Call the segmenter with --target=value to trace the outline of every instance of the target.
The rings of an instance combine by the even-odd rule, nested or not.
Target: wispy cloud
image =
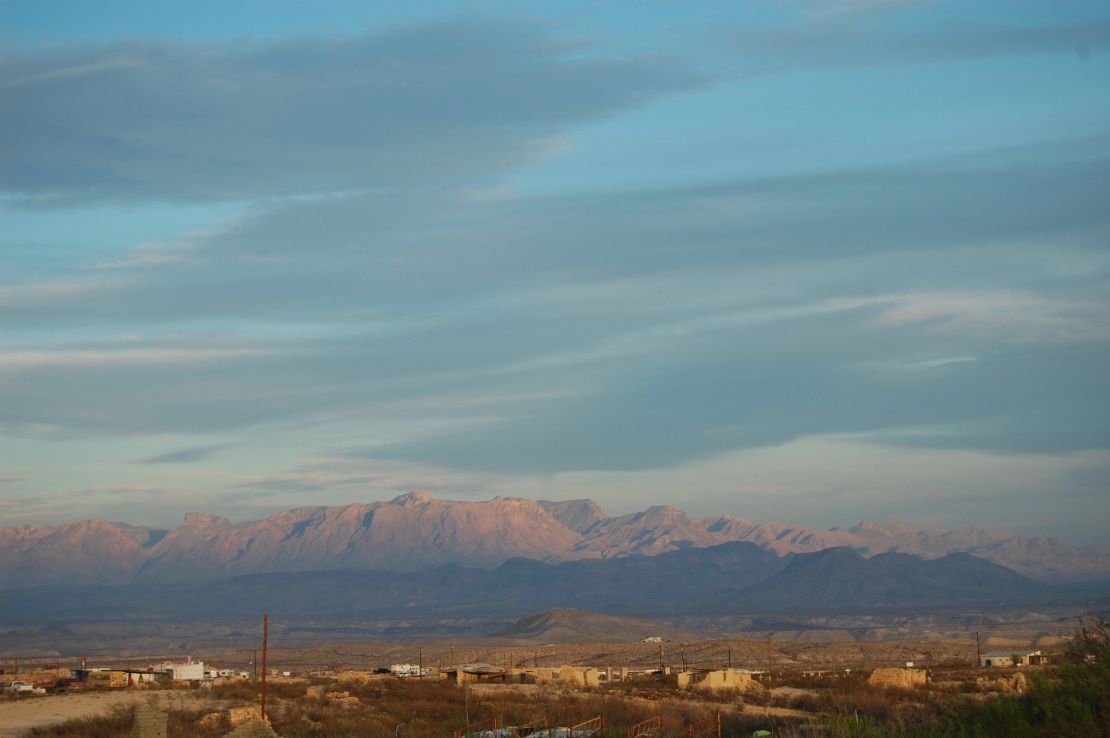
[[[145,464],[166,464],[193,463],[206,460],[224,448],[222,444],[199,446],[172,451],[146,458],[141,462]]]
[[[407,184],[429,184],[481,176],[545,155],[565,124],[597,118],[700,83],[696,75],[676,60],[607,58],[553,37],[551,30],[538,22],[452,19],[409,26],[362,36],[306,36],[277,42],[191,45],[159,41],[126,41],[80,48],[7,52],[0,70],[0,109],[5,110],[0,189],[33,205],[160,198],[207,201],[312,194]]]
[[[138,337],[137,342],[9,346],[0,363],[20,381],[0,387],[0,423],[122,434],[212,433],[261,427],[302,427],[329,446],[340,427],[357,446],[416,462],[485,469],[631,468],[786,441],[799,435],[983,418],[985,424],[949,442],[1028,450],[1041,411],[1031,401],[1046,372],[1070,377],[1056,399],[1075,419],[1092,413],[1087,396],[1099,393],[1109,295],[1100,277],[1108,266],[1101,235],[1110,224],[1102,198],[1107,144],[1086,140],[938,162],[589,197],[517,198],[477,203],[447,192],[368,194],[304,201],[264,209],[194,241],[190,263],[148,263],[103,292],[14,296],[0,323],[71,332],[103,324]],[[1064,447],[1091,447],[1103,433],[1098,418],[1069,423],[1056,413],[1040,428]],[[940,372],[893,373],[878,384],[866,367],[901,366],[952,356],[978,357]],[[999,371],[1011,378],[1006,384],[988,379]],[[1068,198],[1043,197],[1066,188]],[[1041,369],[1014,374],[1014,365]]]
[[[940,63],[1014,56],[1036,56],[1066,53],[1080,60],[1085,52],[1110,46],[1110,21],[1069,25],[1034,26],[952,23],[931,28],[893,29],[878,30],[853,23],[836,23],[730,32],[730,42],[743,74],[763,74],[789,71],[876,66],[883,65]],[[903,3],[868,3],[861,4],[837,4],[842,8],[852,5],[857,9],[883,9],[884,5],[907,5]],[[837,11],[830,16],[846,15]]]
[[[120,365],[173,365],[216,362],[247,357],[256,357],[273,353],[267,350],[250,349],[175,348],[119,348],[102,350],[90,349],[79,349],[40,351],[6,351],[0,354],[0,370],[21,371],[49,367],[69,367],[73,368]]]
[[[788,6],[796,8],[809,17],[816,20],[841,20],[899,11],[934,3],[938,0],[785,0]]]

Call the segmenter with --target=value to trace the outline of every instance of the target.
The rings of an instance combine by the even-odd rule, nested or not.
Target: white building
[[[1047,663],[1047,659],[1043,655],[1041,651],[993,651],[980,655],[980,666],[985,668],[1004,667],[1020,667]]]
[[[184,681],[201,680],[205,678],[205,671],[203,662],[192,662],[188,663],[164,664],[164,672],[168,675],[175,681]]]

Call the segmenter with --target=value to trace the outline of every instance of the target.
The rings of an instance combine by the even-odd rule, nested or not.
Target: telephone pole
[[[981,659],[980,632],[976,630],[975,634],[976,646],[976,657],[975,668],[978,668],[982,662]]]
[[[262,720],[266,721],[267,680],[268,662],[268,614],[264,614],[263,629],[263,646],[261,694],[261,716]]]

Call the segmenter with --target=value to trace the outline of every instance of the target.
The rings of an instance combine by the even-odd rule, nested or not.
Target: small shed
[[[450,667],[440,668],[440,680],[454,681],[457,685],[466,682],[505,682],[509,673],[504,669],[487,664],[470,664]]]

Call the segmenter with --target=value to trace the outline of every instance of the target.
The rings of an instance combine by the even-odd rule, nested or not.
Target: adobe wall
[[[920,669],[900,668],[877,668],[868,679],[868,683],[874,686],[910,689],[926,687],[927,675],[925,671]]]
[[[600,673],[598,669],[590,667],[581,667],[563,666],[556,668],[541,667],[528,669],[514,669],[509,672],[510,680],[526,683],[545,684],[563,684],[577,686],[600,686]]]
[[[678,689],[690,688],[712,690],[735,689],[746,690],[757,689],[762,686],[752,678],[750,673],[737,671],[730,669],[724,669],[705,672],[694,672],[690,671],[680,672],[676,674]]]

